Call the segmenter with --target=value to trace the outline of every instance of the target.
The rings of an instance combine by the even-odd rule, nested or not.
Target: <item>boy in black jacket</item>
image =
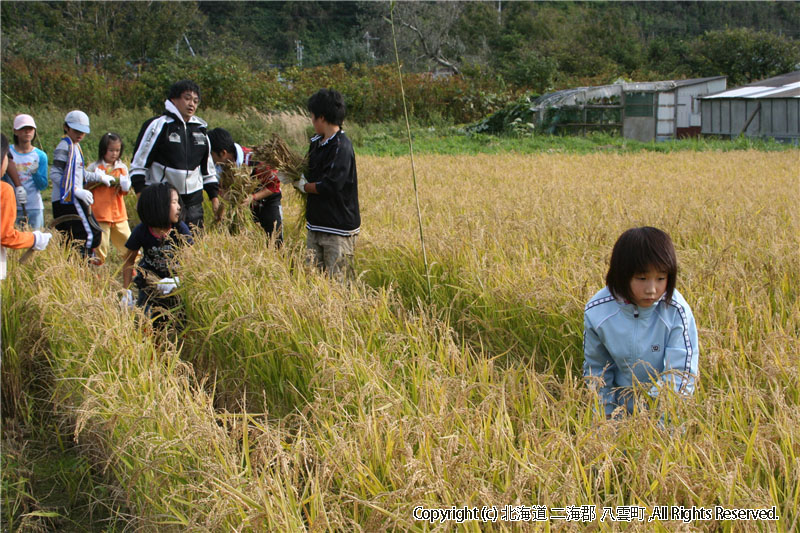
[[[308,156],[308,174],[292,184],[301,192],[309,194],[306,209],[307,245],[313,263],[334,278],[341,280],[353,277],[353,254],[361,223],[358,198],[357,170],[352,144],[341,128],[346,110],[342,95],[335,90],[322,89],[309,98],[308,105],[316,135],[311,139]]]

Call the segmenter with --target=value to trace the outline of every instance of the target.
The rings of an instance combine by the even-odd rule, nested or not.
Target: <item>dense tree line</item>
[[[510,92],[531,91],[539,92],[581,84],[608,83],[620,77],[640,80],[727,75],[731,86],[800,68],[800,2],[515,2],[500,0],[476,2],[397,2],[392,9],[389,2],[107,2],[75,1],[25,2],[5,0],[0,6],[3,69],[47,57],[48,64],[74,70],[89,67],[112,76],[132,79],[193,57],[195,61],[228,62],[253,73],[341,64],[350,69],[392,64],[395,56],[390,19],[394,21],[399,53],[406,71],[457,74],[467,78],[490,78]]]

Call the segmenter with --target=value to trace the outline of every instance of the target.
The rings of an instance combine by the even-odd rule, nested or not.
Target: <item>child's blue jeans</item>
[[[44,225],[44,209],[32,209],[28,208],[25,212],[21,209],[17,211],[16,225],[22,228],[22,224],[26,221],[25,213],[27,213],[27,223],[32,230],[41,230]]]

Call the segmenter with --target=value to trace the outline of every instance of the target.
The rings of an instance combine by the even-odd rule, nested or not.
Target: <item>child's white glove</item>
[[[120,189],[124,192],[128,192],[130,189],[131,185],[131,181],[130,176],[126,174],[121,176],[119,181],[120,185]]]
[[[120,307],[124,310],[128,310],[133,309],[135,304],[132,293],[131,289],[126,289],[123,293],[122,297],[120,301]]]
[[[37,251],[43,251],[47,246],[49,242],[52,237],[52,233],[42,232],[37,230],[33,231],[34,237],[34,242],[33,249]]]
[[[179,281],[179,277],[173,278],[164,278],[158,281],[157,286],[158,290],[164,295],[168,295],[169,294],[178,287]]]
[[[103,170],[98,168],[94,172],[96,177],[103,185],[111,187],[115,182],[115,178],[106,174]]]
[[[308,182],[304,176],[305,175],[301,175],[301,177],[297,180],[291,183],[300,193],[306,194],[305,187],[304,189],[305,186]]]
[[[25,189],[22,185],[15,187],[15,194],[17,201],[21,204],[26,204],[27,202],[27,193]]]
[[[79,200],[89,205],[91,205],[94,203],[93,194],[89,191],[85,189],[76,189],[74,192],[74,196]]]

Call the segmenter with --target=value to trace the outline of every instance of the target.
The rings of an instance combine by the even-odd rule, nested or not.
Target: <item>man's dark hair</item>
[[[617,240],[612,251],[609,268],[606,278],[606,283],[610,291],[615,297],[633,301],[630,285],[634,275],[648,272],[651,268],[660,271],[667,272],[667,287],[665,293],[665,301],[670,302],[676,283],[678,267],[674,246],[668,234],[659,229],[652,227],[639,227],[626,230]]]
[[[120,135],[112,132],[108,132],[102,136],[99,142],[98,161],[103,161],[106,153],[108,151],[108,147],[111,142],[120,141],[120,158],[124,149],[124,143]]]
[[[0,134],[0,161],[7,156],[9,152],[9,143],[7,138],[4,134]]]
[[[344,120],[346,113],[346,108],[343,97],[338,91],[331,89],[321,89],[308,99],[308,109],[315,117],[323,117],[328,123],[341,126]]]
[[[194,81],[188,80],[182,80],[174,83],[170,86],[167,98],[171,100],[173,99],[180,98],[183,93],[187,91],[193,92],[197,94],[198,98],[201,96],[199,87]]]
[[[172,224],[169,217],[172,197],[172,191],[178,192],[171,184],[165,182],[150,185],[143,189],[137,203],[137,212],[142,223],[150,227],[157,228],[169,228]]]
[[[229,131],[219,127],[211,130],[207,133],[210,143],[210,150],[216,154],[220,154],[224,150],[232,154],[236,154],[235,144],[232,136]]]

